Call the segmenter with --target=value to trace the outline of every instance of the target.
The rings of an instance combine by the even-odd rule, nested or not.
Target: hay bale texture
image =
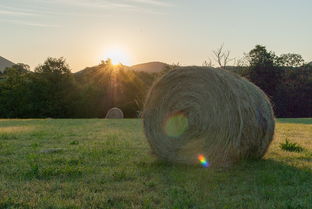
[[[110,109],[107,113],[105,117],[105,118],[110,119],[120,119],[124,118],[124,114],[123,114],[122,110],[116,107],[114,107]]]
[[[199,164],[198,155],[205,156],[210,166],[219,167],[229,166],[238,161],[245,159],[259,159],[264,155],[273,138],[275,125],[274,116],[271,105],[268,98],[265,93],[252,83],[241,77],[228,71],[206,67],[180,67],[165,74],[153,84],[148,94],[145,102],[143,115],[144,125],[144,131],[153,152],[162,159],[172,162],[191,164]]]

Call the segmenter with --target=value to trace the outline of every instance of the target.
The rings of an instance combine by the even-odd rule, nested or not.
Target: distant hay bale
[[[253,84],[245,79],[239,76],[224,70],[216,69],[205,67],[182,67],[171,71],[164,75],[153,84],[147,96],[144,107],[143,118],[145,134],[153,152],[155,154],[162,159],[173,162],[189,164],[199,164],[199,159],[201,160],[205,157],[210,166],[217,167],[229,166],[236,162],[245,159],[260,159],[266,152],[273,138],[275,125],[274,116],[271,105],[268,98],[263,91]]]
[[[116,107],[112,108],[107,112],[107,113],[105,117],[105,118],[110,119],[119,119],[124,118],[124,114],[123,114],[122,110]]]

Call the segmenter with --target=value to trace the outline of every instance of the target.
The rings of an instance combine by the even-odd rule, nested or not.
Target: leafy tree
[[[20,63],[16,64],[10,67],[5,68],[4,72],[3,73],[3,74],[7,74],[13,71],[15,71],[17,73],[25,73],[30,72],[30,68],[29,65],[23,63]]]
[[[21,63],[5,69],[3,76],[0,82],[0,117],[5,117],[9,118],[14,117],[25,117],[29,116],[31,105],[28,99],[29,92],[28,85],[30,81],[29,78],[31,73],[29,70],[29,66]]]
[[[273,52],[268,52],[265,46],[257,45],[256,44],[255,48],[250,51],[248,55],[249,59],[249,62],[250,66],[264,65],[269,66],[273,66],[274,64],[274,60],[276,56]]]
[[[102,61],[99,65],[92,67],[87,68],[81,72],[75,74],[76,81],[79,85],[81,101],[80,99],[80,107],[77,113],[83,117],[105,117],[106,113],[108,109],[116,105],[115,103],[116,95],[114,95],[112,90],[113,88],[113,77],[115,77],[115,81],[117,79],[116,72],[110,60]]]
[[[34,105],[34,110],[38,115],[40,117],[70,117],[72,110],[71,104],[74,94],[75,96],[75,85],[73,77],[68,66],[64,58],[48,58],[43,64],[38,66],[35,70],[35,72],[32,76],[31,90],[32,92],[32,98]]]
[[[301,55],[297,54],[289,53],[285,54],[283,54],[276,58],[276,64],[283,67],[299,67],[304,65],[304,60]]]
[[[123,109],[126,117],[137,117],[139,112],[143,111],[143,108],[145,97],[149,88],[152,84],[155,78],[155,74],[148,73],[144,72],[138,72],[130,70],[125,69],[121,69],[118,73],[118,78],[119,86],[118,93],[119,99],[117,105],[118,106]]]
[[[272,52],[268,52],[265,46],[257,45],[256,46],[256,47],[249,52],[248,56],[250,65],[249,70],[248,78],[254,83],[262,89],[268,96],[273,97],[273,96],[275,92],[276,86],[279,81],[280,75],[278,68],[274,61],[276,57],[274,53]]]
[[[312,68],[302,67],[294,69],[283,69],[283,76],[280,83],[277,86],[277,87],[274,99],[274,103],[276,107],[276,115],[279,117],[312,117]]]
[[[63,57],[59,58],[55,58],[49,57],[44,63],[43,65],[39,65],[35,70],[35,72],[40,73],[55,73],[55,75],[62,74],[67,74],[67,75],[71,72],[69,67],[67,63],[66,65],[66,61]]]

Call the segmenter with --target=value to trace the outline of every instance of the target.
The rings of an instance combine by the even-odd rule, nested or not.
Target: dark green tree
[[[0,117],[10,118],[15,117],[26,117],[30,116],[31,108],[31,104],[29,100],[29,96],[30,92],[28,86],[29,88],[30,78],[31,73],[29,70],[29,66],[24,64],[19,63],[10,67],[5,69],[0,82]]]
[[[275,63],[276,55],[272,52],[268,52],[265,46],[257,45],[256,46],[256,47],[249,52],[248,57],[250,65],[248,76],[249,79],[263,90],[268,96],[272,98],[274,96],[275,90],[280,78],[280,73],[278,67]]]
[[[107,110],[115,105],[113,100],[117,99],[113,92],[113,80],[116,80],[116,70],[115,72],[114,67],[109,59],[105,61],[102,61],[99,65],[92,67],[87,68],[80,72],[75,74],[75,77],[80,89],[80,107],[77,112],[80,117],[105,117]],[[111,79],[114,77],[115,79]]]
[[[117,101],[117,105],[123,110],[126,117],[135,117],[139,116],[143,109],[145,97],[149,88],[152,84],[154,80],[156,75],[151,73],[142,72],[138,72],[130,70],[125,69],[121,69],[118,73],[118,84],[119,82],[118,95],[119,99]]]
[[[277,110],[276,115],[280,117],[312,117],[312,68],[301,67],[294,69],[284,69],[282,80],[277,87],[275,96],[274,101]]]
[[[304,60],[301,55],[297,54],[289,53],[285,54],[283,54],[276,58],[276,64],[283,67],[299,67],[304,65]]]
[[[77,94],[75,82],[72,74],[69,67],[66,63],[65,58],[48,58],[43,64],[38,66],[35,70],[35,72],[32,76],[31,90],[32,92],[33,109],[39,117],[68,117],[72,116],[74,111],[73,106]]]

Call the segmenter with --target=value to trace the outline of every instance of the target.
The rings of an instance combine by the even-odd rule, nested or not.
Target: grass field
[[[144,137],[141,120],[136,119],[114,120],[89,119],[70,120],[46,119],[44,120],[0,120],[0,208],[134,208],[203,209],[250,209],[254,208],[269,209],[273,208],[288,209],[312,209],[312,119],[284,119],[278,120],[275,138],[263,161],[244,162],[230,169],[215,169],[169,164],[159,161],[151,155],[149,147]],[[301,152],[287,152],[279,148],[280,144],[287,139],[291,142],[295,142],[305,149]]]

